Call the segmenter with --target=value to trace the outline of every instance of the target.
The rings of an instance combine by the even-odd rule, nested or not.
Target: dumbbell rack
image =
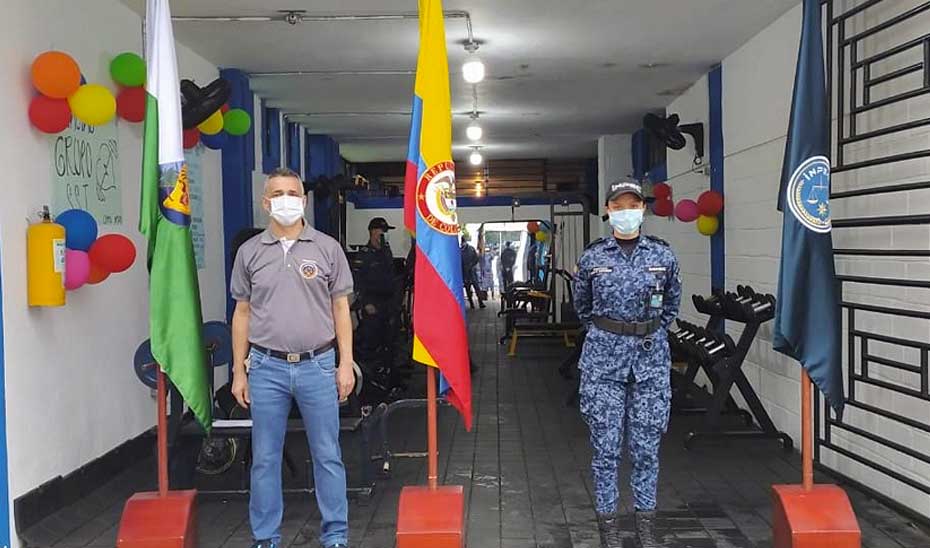
[[[758,294],[749,286],[738,286],[737,293],[725,292],[705,301],[715,301],[712,307],[726,319],[744,324],[743,332],[735,346],[728,352],[717,352],[710,367],[718,378],[710,407],[705,416],[705,424],[703,429],[690,432],[685,436],[685,447],[690,448],[701,439],[778,439],[786,451],[792,450],[794,445],[792,438],[787,434],[777,429],[741,368],[761,325],[775,317],[775,296]],[[758,427],[728,430],[721,426],[721,417],[731,396],[730,392],[734,383],[748,406]]]
[[[678,331],[669,333],[669,340],[673,354],[686,359],[688,366],[683,376],[683,383],[673,391],[672,409],[675,414],[683,415],[704,414],[710,407],[713,398],[707,391],[697,386],[695,382],[698,371],[703,370],[714,387],[720,382],[712,367],[712,359],[720,352],[732,352],[735,345],[727,335],[719,336],[723,329],[724,312],[720,303],[718,293],[722,295],[722,291],[715,290],[714,294],[709,299],[699,295],[691,296],[696,310],[709,316],[708,320],[703,328],[681,321],[677,321]],[[723,413],[741,415],[747,426],[752,425],[753,418],[747,411],[740,409],[732,397],[727,397]]]
[[[719,377],[712,367],[723,357],[733,353],[736,345],[729,336],[705,327],[701,327],[681,320],[677,320],[677,331],[669,331],[669,341],[673,354],[687,361],[688,366],[679,385],[674,387],[672,403],[673,413],[682,415],[706,414],[712,405],[713,395],[695,383],[698,371],[704,370],[706,376],[711,382],[713,388],[719,385]],[[747,411],[739,408],[732,396],[728,396],[722,413],[740,415],[747,426],[753,425],[753,416]],[[708,322],[708,326],[713,323],[713,319]]]

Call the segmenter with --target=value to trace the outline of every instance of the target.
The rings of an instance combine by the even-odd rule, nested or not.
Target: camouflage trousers
[[[592,380],[589,375],[583,374],[580,389],[580,409],[589,428],[593,453],[592,470],[596,493],[596,509],[599,514],[610,514],[617,511],[619,498],[618,475],[625,433],[632,466],[631,485],[635,510],[650,511],[656,509],[660,440],[667,427],[670,407],[671,393],[668,374],[636,383],[632,378],[627,382],[600,379]]]

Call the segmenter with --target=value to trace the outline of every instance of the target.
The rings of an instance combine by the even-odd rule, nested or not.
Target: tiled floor
[[[558,364],[568,351],[556,341],[521,340],[518,358],[508,358],[504,348],[496,345],[501,329],[493,309],[469,313],[473,360],[481,366],[475,377],[474,400],[477,416],[472,433],[465,432],[453,410],[446,408],[440,414],[440,478],[444,483],[464,485],[467,498],[468,547],[475,548],[596,548],[598,544],[587,465],[590,456],[586,430],[576,410],[563,405],[571,386],[555,372]],[[659,533],[667,547],[763,548],[771,546],[769,484],[799,482],[800,472],[797,455],[785,455],[775,442],[737,442],[701,446],[688,452],[682,445],[683,436],[700,417],[674,417],[662,449]],[[116,478],[88,499],[51,517],[23,534],[29,546],[114,546],[122,503],[133,491],[150,489],[154,482],[154,465],[145,461]],[[379,480],[375,496],[367,503],[352,502],[350,523],[352,547],[389,548],[393,547],[398,495],[402,485],[425,483],[425,462],[421,459],[397,459],[392,477]],[[908,520],[853,489],[848,489],[862,528],[864,548],[930,547],[930,536]],[[250,540],[246,499],[202,500],[199,520],[201,548],[248,548]],[[316,545],[319,515],[311,499],[288,497],[283,527],[285,546]],[[393,416],[392,438],[394,451],[421,451],[425,449],[425,420],[422,410],[405,410]],[[628,490],[623,488],[624,512],[630,512]],[[239,481],[232,470],[226,480],[235,488]],[[625,544],[634,546],[631,532]],[[354,453],[346,447],[346,459]]]

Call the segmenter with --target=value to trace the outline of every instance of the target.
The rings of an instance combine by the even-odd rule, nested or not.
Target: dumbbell
[[[753,300],[749,297],[730,292],[726,292],[722,298],[723,307],[725,312],[725,316],[730,319],[742,322],[750,321],[752,319],[747,314],[747,309],[743,306]]]
[[[770,294],[761,294],[757,293],[749,286],[737,286],[737,293],[744,299],[749,299],[742,305],[747,316],[754,318],[758,318],[766,316],[773,313],[776,301],[774,296]]]
[[[719,316],[723,314],[723,309],[718,293],[705,298],[703,295],[696,295],[692,295],[692,300],[696,310],[701,313],[715,316]]]

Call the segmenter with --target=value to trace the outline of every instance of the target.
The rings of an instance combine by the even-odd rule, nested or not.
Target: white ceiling
[[[663,108],[675,97],[667,91],[685,89],[713,66],[793,6],[800,0],[445,0],[445,10],[468,10],[489,76],[478,87],[478,104],[485,133],[483,154],[491,158],[595,158],[597,135],[635,131],[645,111]],[[417,21],[307,22],[292,26],[282,22],[175,22],[176,38],[219,66],[240,68],[248,72],[311,70],[414,70],[418,43]],[[294,76],[253,78],[253,89],[271,104],[295,112],[405,112],[411,108],[413,75]],[[351,161],[402,161],[405,157],[409,117],[372,114],[368,116],[328,116],[300,119],[311,132],[331,135],[341,143],[342,156]],[[417,9],[415,0],[172,0],[174,16],[221,16],[276,15],[277,10],[306,10],[308,15],[408,13]],[[454,113],[470,112],[473,96],[458,72],[465,55],[466,26],[463,19],[446,19]],[[468,116],[455,116],[453,143],[455,156],[462,159],[468,151],[464,132]],[[141,13],[145,0],[123,0]],[[639,65],[652,63],[664,64],[650,70]]]

